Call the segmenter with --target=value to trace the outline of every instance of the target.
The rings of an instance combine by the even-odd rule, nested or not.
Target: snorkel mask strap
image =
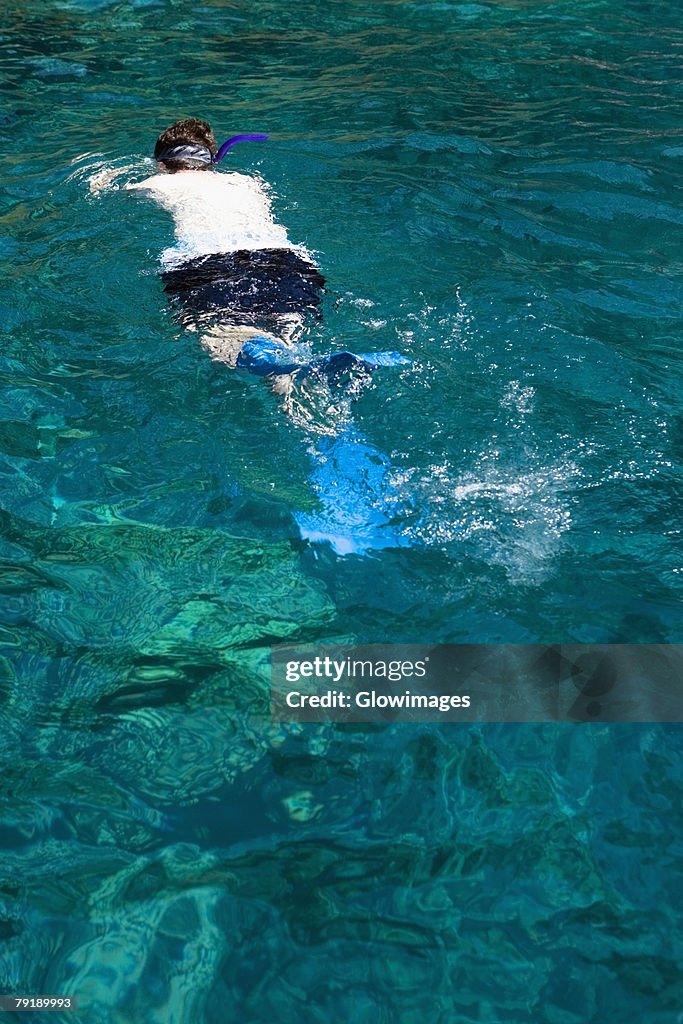
[[[205,146],[189,144],[180,144],[166,147],[157,154],[156,159],[159,162],[184,161],[192,161],[200,165],[209,165],[213,162],[210,150]]]
[[[268,135],[264,134],[238,134],[228,139],[221,145],[213,159],[212,163],[216,164],[220,162],[232,146],[240,142],[249,141],[263,141],[268,139]]]

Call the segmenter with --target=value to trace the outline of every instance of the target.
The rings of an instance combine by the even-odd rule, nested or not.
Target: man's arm
[[[139,171],[139,165],[129,165],[124,167],[112,169],[112,168],[102,170],[91,176],[88,180],[88,186],[91,194],[96,194],[102,190],[110,188],[116,190],[120,188],[117,179],[134,171]],[[153,183],[160,175],[155,175],[140,182],[127,182],[122,186],[124,190],[139,190],[151,187],[147,183]]]

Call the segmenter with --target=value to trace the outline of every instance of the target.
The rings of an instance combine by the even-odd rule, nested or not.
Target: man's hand
[[[91,194],[97,193],[107,187],[113,187],[118,188],[118,185],[114,185],[114,179],[122,172],[119,170],[110,169],[100,171],[93,175],[88,180],[88,186]]]

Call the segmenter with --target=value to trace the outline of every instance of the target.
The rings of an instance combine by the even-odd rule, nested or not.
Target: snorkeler
[[[343,382],[360,373],[361,377],[377,367],[407,365],[411,361],[394,351],[358,355],[344,350],[314,359],[306,345],[297,342],[307,322],[320,320],[325,280],[305,247],[291,243],[285,229],[274,220],[268,195],[257,179],[238,173],[215,173],[217,165],[235,142],[266,139],[266,135],[236,135],[219,147],[209,123],[196,118],[177,121],[158,137],[154,152],[160,173],[124,187],[151,198],[173,216],[176,244],[163,252],[161,259],[164,288],[185,326],[200,333],[200,343],[213,359],[268,379],[276,392],[285,397],[285,408],[292,413],[294,382],[307,377],[325,387]],[[327,424],[310,449],[314,470],[310,481],[321,506],[319,512],[294,514],[302,538],[330,544],[338,554],[361,553],[369,549],[402,546],[404,542],[391,526],[396,510],[389,459],[361,435],[349,414],[334,424]],[[91,191],[96,191],[118,173],[104,170],[90,180]],[[343,389],[341,404],[350,402],[352,393]]]
[[[291,243],[284,228],[273,219],[269,197],[257,179],[239,173],[215,174],[216,167],[234,143],[267,139],[266,135],[237,135],[219,146],[209,123],[193,118],[175,122],[158,137],[153,153],[161,172],[139,182],[125,185],[153,199],[173,216],[177,244],[162,254],[163,286],[187,327],[202,328],[201,342],[212,358],[261,376],[299,377],[316,372],[335,378],[355,368],[365,371],[381,366],[405,364],[409,361],[395,352],[357,355],[344,351],[314,360],[294,344],[307,320],[319,320],[325,280],[305,248]]]

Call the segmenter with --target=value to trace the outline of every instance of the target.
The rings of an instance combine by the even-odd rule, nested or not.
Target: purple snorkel
[[[212,163],[216,164],[220,162],[231,147],[239,142],[248,141],[260,141],[269,139],[267,134],[238,134],[228,139],[221,145],[213,159]]]

